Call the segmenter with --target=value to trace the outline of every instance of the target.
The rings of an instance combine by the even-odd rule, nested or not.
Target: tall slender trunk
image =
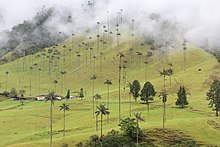
[[[94,109],[95,109],[94,106],[94,78],[93,80],[93,96],[92,94],[93,102],[93,119],[94,117],[94,112],[95,114]]]
[[[138,145],[139,139],[138,141],[139,137],[138,139],[139,135],[138,137],[139,132],[138,129],[139,131],[138,119],[137,120],[137,130],[136,135],[137,143],[137,147],[138,147]]]
[[[51,99],[50,110],[50,147],[52,147],[52,107],[53,103]]]
[[[165,112],[166,106],[164,101],[164,106],[163,119],[163,146],[165,146],[165,129],[164,131],[165,127],[165,116],[166,110]]]
[[[63,76],[61,74],[61,95],[62,95],[63,83]]]
[[[31,72],[31,68],[30,71],[30,99],[32,95],[32,82],[31,75],[32,77]]]
[[[41,84],[40,86],[41,82],[41,78],[40,80],[41,76],[40,74],[41,74],[39,70],[39,80],[38,78],[39,81],[38,82],[39,86],[38,84],[39,92],[40,95],[40,88]]]
[[[131,95],[130,93],[129,104],[129,109],[130,115],[129,115],[131,118]]]
[[[164,73],[164,77],[163,75],[164,79],[164,87],[166,87],[165,82],[166,78]]]
[[[7,90],[7,86],[8,78],[8,74],[6,74],[6,92]]]
[[[120,89],[121,89],[121,87],[120,88],[121,84],[120,84],[121,83],[121,65],[119,66],[119,123],[120,123],[120,118],[121,118],[121,105],[120,105],[121,104],[121,99],[120,99]],[[121,61],[120,61],[120,64],[121,64]],[[121,59],[120,59],[121,60]]]
[[[186,73],[186,50],[184,50],[184,70]]]
[[[101,137],[100,135],[101,141],[100,143],[101,147],[102,147],[102,126],[103,114],[101,114]]]
[[[64,111],[64,122],[63,135],[63,141],[65,137],[65,108]]]
[[[107,101],[107,106],[109,109],[109,85],[107,85],[108,96]],[[107,123],[109,123],[109,115],[107,115]]]
[[[98,131],[98,115],[96,115],[96,131]]]

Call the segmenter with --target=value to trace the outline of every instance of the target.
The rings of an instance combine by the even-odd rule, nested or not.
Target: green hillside
[[[215,112],[208,108],[208,102],[206,99],[206,94],[212,81],[219,78],[220,67],[218,62],[213,56],[201,49],[187,43],[186,60],[186,69],[184,69],[184,56],[181,43],[175,49],[164,52],[149,49],[151,46],[145,43],[144,39],[139,38],[134,41],[134,47],[132,65],[130,59],[130,49],[132,45],[131,40],[120,39],[119,47],[113,40],[106,44],[100,43],[98,50],[96,40],[89,40],[83,37],[74,37],[44,51],[18,59],[14,61],[0,66],[0,80],[1,84],[0,91],[10,91],[13,86],[18,90],[26,90],[25,97],[36,97],[37,95],[46,94],[50,91],[56,89],[56,93],[65,97],[67,90],[71,90],[71,95],[76,95],[76,92],[83,88],[86,96],[83,100],[75,99],[56,101],[53,107],[53,136],[54,146],[60,146],[62,143],[63,111],[59,111],[59,107],[64,101],[70,105],[70,111],[67,112],[66,125],[67,130],[66,135],[65,142],[72,146],[81,141],[88,139],[92,135],[101,133],[95,131],[95,118],[92,117],[92,80],[89,79],[95,74],[97,78],[95,81],[95,93],[100,93],[103,98],[96,103],[106,103],[107,99],[107,86],[103,84],[106,79],[111,79],[113,84],[110,88],[110,123],[104,122],[104,134],[113,129],[119,130],[118,123],[118,72],[119,61],[118,52],[123,52],[125,56],[122,60],[128,62],[123,62],[127,68],[122,70],[126,77],[126,81],[122,77],[121,88],[122,109],[121,118],[129,117],[129,91],[126,87],[127,83],[137,79],[143,86],[146,81],[150,81],[155,87],[157,94],[162,90],[164,85],[163,78],[159,73],[164,68],[170,68],[169,63],[171,63],[175,73],[171,77],[166,77],[166,89],[168,93],[167,108],[167,118],[165,126],[171,132],[176,130],[182,132],[202,145],[216,146],[220,145],[220,119],[215,116]],[[0,124],[0,146],[14,146],[18,147],[39,146],[49,146],[49,104],[42,101],[27,100],[23,106],[19,101],[9,99],[4,99],[0,98],[0,115],[1,119]],[[150,113],[148,116],[146,104],[141,104],[140,98],[136,103],[132,98],[132,114],[135,112],[141,112],[146,121],[140,123],[140,127],[146,132],[153,131],[162,128],[162,100],[156,96],[154,101],[150,105]],[[187,88],[189,105],[183,109],[178,108],[174,105],[177,98],[177,91],[182,84]],[[151,133],[150,135],[154,140],[155,144],[161,146],[163,142],[161,138]],[[152,52],[153,56],[147,57],[147,52]],[[141,52],[143,55],[138,57],[137,52]],[[66,75],[60,73],[66,71]],[[148,60],[148,64],[143,63]],[[55,79],[58,83],[54,84]]]

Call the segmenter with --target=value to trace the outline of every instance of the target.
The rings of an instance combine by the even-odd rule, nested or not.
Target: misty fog
[[[220,31],[220,8],[219,10],[220,0],[193,0],[189,1],[183,0],[128,0],[90,0],[89,2],[84,0],[8,0],[6,1],[0,0],[0,31],[7,30],[11,30],[12,27],[26,20],[32,21],[35,16],[44,9],[54,8],[54,12],[51,18],[47,20],[44,26],[52,33],[57,34],[57,32],[62,32],[67,35],[74,33],[78,34],[87,29],[88,28],[96,28],[96,22],[100,21],[104,26],[107,22],[108,16],[110,19],[110,28],[115,26],[117,23],[117,12],[121,11],[121,17],[123,17],[123,25],[129,28],[131,24],[131,20],[135,18],[135,30],[144,35],[157,37],[158,41],[165,42],[174,40],[180,36],[199,46],[207,46],[205,47],[215,49],[220,47],[219,37]],[[151,19],[152,14],[154,14],[160,18],[160,20]],[[0,42],[4,42],[5,36],[4,38],[4,32],[0,37]],[[163,25],[167,25],[166,30],[162,30]],[[71,16],[71,20],[67,23],[68,16]]]

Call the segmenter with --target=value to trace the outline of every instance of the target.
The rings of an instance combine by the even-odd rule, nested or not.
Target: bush
[[[9,97],[10,93],[6,91],[5,91],[1,94],[4,96]]]
[[[121,121],[119,125],[121,128],[120,128],[124,133],[124,135],[126,135],[131,138],[135,140],[136,140],[137,124],[134,118],[128,118],[121,120]],[[141,129],[139,128],[138,127],[139,137],[140,141],[143,136],[143,133]]]
[[[12,97],[13,98],[18,96],[17,90],[14,88],[12,88],[10,92],[10,97]]]

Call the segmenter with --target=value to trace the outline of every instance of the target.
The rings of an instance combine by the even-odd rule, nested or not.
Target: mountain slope
[[[170,77],[166,77],[166,87],[168,94],[166,127],[170,129],[180,130],[193,138],[201,144],[210,145],[219,145],[219,129],[215,126],[220,124],[219,118],[215,118],[214,114],[208,106],[208,101],[206,101],[206,93],[213,79],[219,78],[219,64],[214,57],[203,50],[195,47],[192,45],[188,45],[186,60],[186,71],[184,71],[183,52],[180,45],[176,49],[171,52],[161,52],[157,50],[150,50],[150,45],[145,44],[143,38],[138,38],[134,41],[133,62],[132,67],[130,64],[130,56],[131,40],[120,39],[119,47],[113,40],[102,49],[103,44],[101,42],[99,50],[105,54],[100,54],[97,50],[96,40],[91,41],[88,46],[84,37],[74,37],[53,47],[47,49],[43,52],[37,53],[0,66],[0,70],[1,91],[4,91],[6,87],[6,76],[5,72],[9,70],[7,91],[14,87],[18,90],[24,89],[26,92],[25,97],[34,96],[41,94],[47,94],[49,90],[55,89],[54,79],[58,81],[56,88],[57,93],[65,96],[67,89],[74,93],[83,87],[85,94],[85,98],[81,100],[72,99],[65,102],[71,105],[71,109],[67,114],[67,135],[65,141],[70,144],[75,144],[93,134],[99,134],[99,132],[95,132],[95,120],[92,116],[92,82],[89,78],[96,73],[97,79],[95,82],[95,93],[102,94],[102,100],[98,103],[106,103],[107,95],[107,88],[104,82],[107,79],[112,79],[113,84],[110,88],[110,124],[105,122],[103,128],[105,134],[113,128],[117,130],[118,118],[118,71],[119,59],[116,55],[120,52],[125,53],[126,67],[126,82],[131,82],[136,79],[140,81],[142,87],[146,80],[152,81],[158,94],[163,88],[163,77],[158,73],[164,68],[169,68],[169,63],[173,64],[174,74],[171,78],[171,86],[170,83]],[[0,117],[4,120],[0,123],[2,127],[1,146],[47,146],[49,139],[49,103],[34,101],[27,101],[25,105],[21,106],[18,101],[5,100],[0,103]],[[156,97],[150,107],[150,115],[148,116],[146,110],[146,105],[140,104],[140,100],[136,103],[132,101],[132,113],[137,112],[142,112],[146,122],[139,124],[146,131],[162,127],[162,103],[160,99]],[[59,105],[63,102],[55,102],[54,107],[54,142],[55,146],[59,146],[62,141],[62,133],[63,113],[58,110]],[[176,94],[181,84],[187,88],[189,104],[188,108],[182,109],[176,108],[174,104],[177,98]],[[123,90],[123,77],[121,87],[122,111],[122,118],[129,117],[129,99],[128,89]],[[136,52],[143,52],[140,61]],[[154,55],[147,58],[146,53],[150,51]],[[54,52],[61,55],[58,62],[57,56]],[[61,71],[67,71],[64,75],[60,74]],[[91,53],[91,61],[90,58],[90,50],[84,50],[92,48]],[[41,78],[39,87],[39,74]],[[145,61],[148,61],[148,65],[144,64]],[[30,67],[34,67],[32,68],[30,77]],[[30,79],[32,88],[30,90]],[[95,63],[93,56],[96,56]],[[158,146],[162,142],[157,142]],[[54,53],[47,53],[48,51]]]

